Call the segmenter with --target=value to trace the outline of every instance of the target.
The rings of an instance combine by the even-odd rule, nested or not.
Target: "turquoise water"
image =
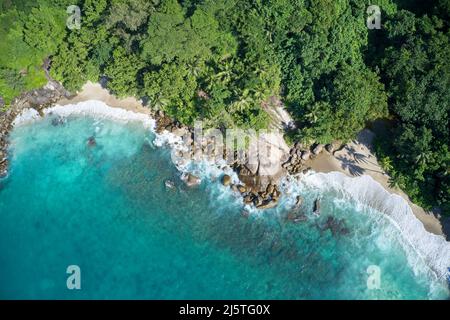
[[[307,222],[293,223],[286,218],[288,210],[283,207],[248,216],[243,214],[238,198],[221,186],[217,179],[205,179],[197,188],[188,188],[179,179],[179,174],[170,160],[169,150],[152,146],[153,134],[138,124],[125,124],[103,119],[70,117],[64,125],[53,126],[49,118],[15,128],[11,138],[12,167],[9,177],[0,183],[0,299],[88,299],[92,298],[105,299],[334,299],[420,299],[449,297],[446,285],[433,279],[427,267],[408,252],[390,223],[378,214],[355,203],[341,200],[336,194],[306,187],[302,190],[305,202],[302,208],[309,218]],[[81,290],[68,290],[66,286],[66,267],[77,264],[81,270]],[[367,287],[367,267],[376,264],[381,270],[381,284],[379,289],[371,290]],[[329,215],[342,220],[349,233],[336,235],[323,227]],[[319,193],[322,198],[322,213],[320,217],[311,216],[312,202]],[[175,182],[176,189],[167,189],[163,183],[167,178]],[[97,142],[96,147],[88,146],[86,142],[94,134]]]

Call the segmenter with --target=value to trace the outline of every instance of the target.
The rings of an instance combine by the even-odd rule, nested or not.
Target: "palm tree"
[[[219,72],[212,76],[210,80],[222,82],[222,84],[226,84],[230,82],[232,78],[233,74],[233,69],[234,65],[233,61],[225,61],[224,63],[219,65]]]
[[[393,188],[402,189],[404,188],[405,184],[404,177],[400,174],[396,172],[393,172],[389,180],[389,187]]]
[[[417,164],[421,166],[422,167],[427,165],[433,157],[433,153],[432,152],[428,150],[424,150],[417,155],[415,159],[415,164]]]
[[[384,171],[389,172],[391,172],[393,169],[392,160],[388,157],[382,157],[380,161],[380,165]]]
[[[169,99],[164,98],[160,95],[159,95],[153,99],[150,100],[150,102],[151,106],[157,110],[159,110],[164,107],[168,105],[170,101],[169,100]]]
[[[234,111],[241,112],[248,108],[254,101],[254,99],[250,96],[250,92],[248,89],[244,89],[244,90],[240,96],[239,100],[232,103],[230,107],[230,111],[232,112]]]
[[[187,63],[187,72],[189,75],[194,77],[197,78],[200,74],[202,70],[202,68],[198,60],[194,60]]]
[[[319,111],[315,108],[313,108],[310,112],[305,115],[305,117],[309,122],[313,124],[317,122],[319,117],[318,116]]]

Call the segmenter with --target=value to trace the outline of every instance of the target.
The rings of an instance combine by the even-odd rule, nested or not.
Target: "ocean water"
[[[190,189],[180,180],[180,173],[171,162],[170,149],[154,146],[155,134],[139,122],[122,123],[97,116],[67,116],[64,123],[55,126],[54,116],[17,126],[11,136],[11,171],[9,176],[0,182],[0,299],[311,299],[446,299],[450,295],[445,280],[436,277],[428,261],[415,251],[402,236],[395,224],[383,214],[350,197],[343,197],[338,190],[308,181],[319,181],[313,174],[294,185],[286,183],[283,201],[276,209],[244,212],[239,197],[220,185],[220,171],[197,167],[203,179],[201,185]],[[307,216],[307,221],[294,223],[287,218],[296,194],[301,194],[306,201],[298,211]],[[81,290],[69,290],[66,285],[68,265],[78,265],[81,271]],[[379,270],[379,285],[375,289],[368,284],[370,266]],[[313,200],[321,197],[322,207],[320,217],[312,213]],[[326,227],[331,218],[340,226],[341,232]],[[95,135],[97,146],[89,146],[86,140]],[[174,182],[175,188],[169,190],[164,183],[168,179]]]

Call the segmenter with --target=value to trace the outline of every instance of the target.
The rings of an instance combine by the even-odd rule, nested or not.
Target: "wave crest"
[[[444,280],[449,276],[450,258],[450,244],[443,236],[433,234],[427,231],[422,223],[417,219],[407,201],[400,196],[389,192],[379,183],[369,176],[365,175],[358,177],[350,177],[338,172],[332,172],[330,173],[315,173],[304,176],[303,182],[310,186],[322,189],[333,189],[339,191],[357,201],[386,215],[400,232],[402,236],[439,278]]]

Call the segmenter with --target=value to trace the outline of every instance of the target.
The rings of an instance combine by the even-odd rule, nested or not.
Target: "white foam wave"
[[[145,128],[153,130],[155,127],[155,120],[148,115],[142,113],[138,113],[120,108],[116,108],[108,106],[104,102],[96,100],[88,100],[90,101],[81,102],[76,104],[64,105],[65,106],[57,105],[45,109],[43,114],[48,115],[54,114],[65,117],[74,115],[91,116],[110,119],[115,121],[127,123],[128,122],[142,122]]]
[[[13,124],[13,126],[23,125],[25,124],[34,122],[35,120],[40,118],[40,116],[38,112],[34,109],[30,108],[31,109],[24,109],[14,120],[12,124]]]
[[[441,279],[445,279],[449,274],[448,268],[450,267],[450,242],[447,242],[443,236],[433,234],[425,230],[423,224],[417,219],[407,201],[398,195],[389,193],[382,185],[369,176],[365,175],[358,177],[350,177],[338,172],[332,172],[330,173],[314,173],[305,175],[302,181],[310,187],[316,187],[323,190],[332,189],[341,192],[343,196],[347,196],[357,201],[386,215],[397,228],[403,237],[414,250],[422,259],[434,272]]]

